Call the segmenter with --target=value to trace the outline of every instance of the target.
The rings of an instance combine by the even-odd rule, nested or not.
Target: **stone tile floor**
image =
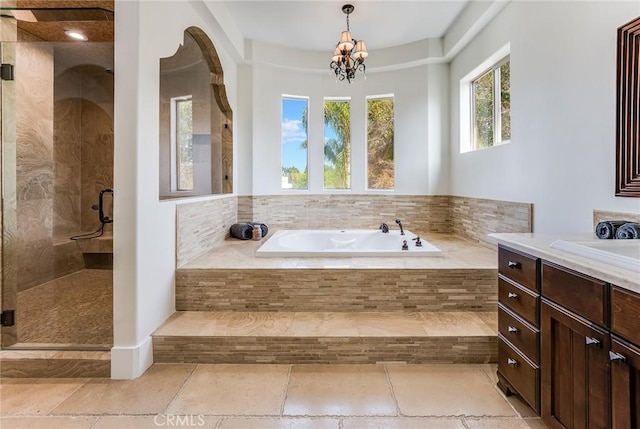
[[[394,364],[360,365],[233,365],[155,364],[140,378],[132,380],[88,379],[0,379],[0,427],[37,429],[76,428],[80,429],[185,427],[226,429],[235,428],[303,428],[364,429],[369,428],[392,429],[396,428],[471,429],[534,429],[547,427],[516,397],[505,398],[496,387],[495,365],[408,365]]]

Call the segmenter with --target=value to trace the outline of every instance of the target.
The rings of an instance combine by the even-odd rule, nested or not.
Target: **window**
[[[193,190],[194,177],[193,130],[192,97],[190,96],[174,97],[171,100],[171,122],[172,168],[173,172],[172,177],[172,189],[176,191],[189,191]]]
[[[324,189],[350,189],[350,99],[326,99],[324,105]]]
[[[302,97],[282,96],[282,123],[281,134],[282,156],[282,189],[308,189],[308,146],[308,99]]]
[[[472,115],[473,139],[472,150],[486,148],[501,144],[510,140],[511,136],[510,105],[510,64],[508,56],[471,83],[472,95]]]
[[[370,189],[385,189],[389,190],[394,188],[394,101],[393,96],[387,96],[383,97],[372,97],[367,100],[367,187]]]

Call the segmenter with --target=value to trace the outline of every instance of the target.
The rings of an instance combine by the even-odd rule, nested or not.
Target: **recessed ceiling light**
[[[78,31],[74,30],[68,30],[64,32],[67,36],[75,40],[83,41],[87,41],[88,39],[84,34]]]

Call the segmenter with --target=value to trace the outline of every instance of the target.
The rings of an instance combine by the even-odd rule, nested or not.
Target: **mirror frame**
[[[640,197],[640,107],[640,46],[640,16],[630,22],[618,28],[617,37],[617,103],[616,126],[616,188],[615,195],[623,197]]]

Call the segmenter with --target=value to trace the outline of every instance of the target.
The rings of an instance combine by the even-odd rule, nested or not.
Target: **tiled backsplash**
[[[180,266],[212,248],[227,237],[230,225],[237,221],[241,222],[254,221],[264,222],[274,229],[310,229],[377,228],[384,221],[392,228],[396,228],[395,219],[400,218],[406,229],[421,233],[451,233],[491,248],[496,245],[487,239],[487,234],[495,232],[531,232],[533,204],[450,196],[334,195],[287,195],[224,197],[213,200],[177,205],[177,265]]]
[[[488,239],[487,234],[496,232],[505,233],[521,233],[532,232],[532,227],[533,204],[453,196],[449,196],[452,223],[451,232],[456,235],[494,249],[497,245]]]
[[[626,220],[632,222],[640,222],[640,214],[636,213],[630,213],[614,212],[598,210],[593,210],[593,223],[594,229],[597,224],[602,221],[611,220]]]
[[[378,228],[383,221],[392,228],[396,228],[395,219],[400,219],[407,230],[426,232],[451,232],[448,196],[431,196],[359,195],[333,195],[294,195],[248,196],[238,197],[238,220],[243,221],[254,220],[266,223],[277,228],[302,229],[337,229]]]
[[[184,204],[178,204],[176,217],[177,227],[176,250],[176,263],[178,267],[209,250],[228,236],[231,225],[236,222],[237,206],[237,196],[226,196],[210,200]]]

